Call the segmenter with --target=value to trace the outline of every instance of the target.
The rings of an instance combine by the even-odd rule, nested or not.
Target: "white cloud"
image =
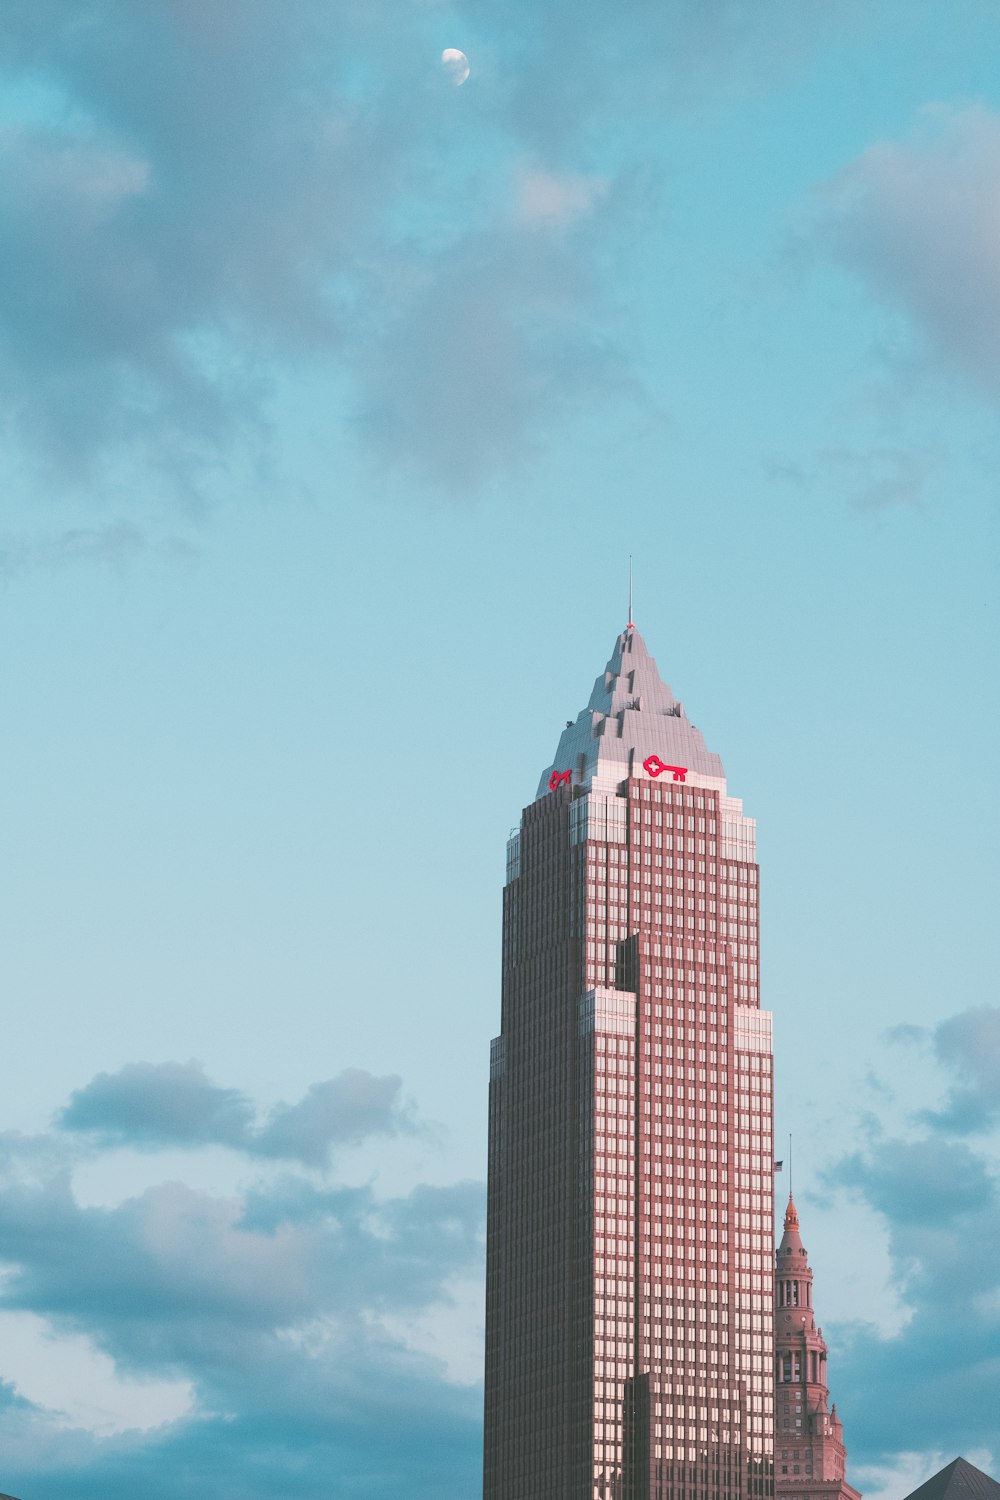
[[[456,1275],[449,1283],[447,1297],[415,1312],[383,1315],[378,1321],[385,1333],[408,1349],[440,1362],[446,1380],[463,1386],[475,1386],[481,1381],[483,1370],[484,1317],[482,1280],[478,1271],[471,1275]]]
[[[56,1333],[44,1319],[29,1312],[0,1311],[0,1345],[3,1349],[3,1377],[12,1383],[21,1396],[53,1413],[55,1426],[79,1428],[103,1436],[130,1431],[146,1431],[187,1416],[193,1406],[193,1389],[189,1380],[133,1379],[117,1369],[113,1360],[84,1335]]]
[[[902,1500],[955,1457],[931,1450],[931,1452],[905,1452],[895,1455],[892,1464],[859,1466],[853,1475],[854,1482],[862,1486],[865,1500]]]

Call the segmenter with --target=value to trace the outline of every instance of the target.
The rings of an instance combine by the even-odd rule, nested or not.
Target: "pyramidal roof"
[[[683,707],[663,680],[637,629],[631,623],[619,636],[605,671],[597,679],[587,705],[561,735],[553,762],[541,774],[537,797],[549,792],[551,776],[571,771],[572,784],[616,783],[632,775],[648,774],[642,767],[649,757],[656,756],[671,776],[677,768],[685,774],[673,778],[709,785],[725,791],[725,774],[720,757],[707,749],[701,732],[688,720]]]
[[[959,1456],[935,1475],[908,1495],[905,1500],[1000,1500],[1000,1483]]]

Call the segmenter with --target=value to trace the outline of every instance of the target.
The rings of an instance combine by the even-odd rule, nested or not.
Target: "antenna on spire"
[[[633,612],[633,591],[632,568],[632,555],[629,553],[628,584],[628,629],[634,629]]]
[[[793,1190],[793,1170],[792,1147],[792,1135],[790,1132],[789,1137],[789,1194],[791,1198]]]

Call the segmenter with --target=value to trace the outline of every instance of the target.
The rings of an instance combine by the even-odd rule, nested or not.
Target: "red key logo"
[[[687,768],[666,764],[657,754],[652,754],[643,761],[643,767],[651,777],[655,778],[666,772],[671,772],[674,782],[686,782]]]

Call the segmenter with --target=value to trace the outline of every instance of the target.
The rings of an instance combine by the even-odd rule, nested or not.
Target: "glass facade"
[[[504,894],[502,1034],[491,1065],[484,1495],[492,1500],[717,1500],[774,1495],[773,1098],[770,1016],[759,1008],[758,891],[754,825],[726,790],[718,758],[709,756],[632,629],[623,633],[587,711],[564,737],[548,786],[524,812]]]

